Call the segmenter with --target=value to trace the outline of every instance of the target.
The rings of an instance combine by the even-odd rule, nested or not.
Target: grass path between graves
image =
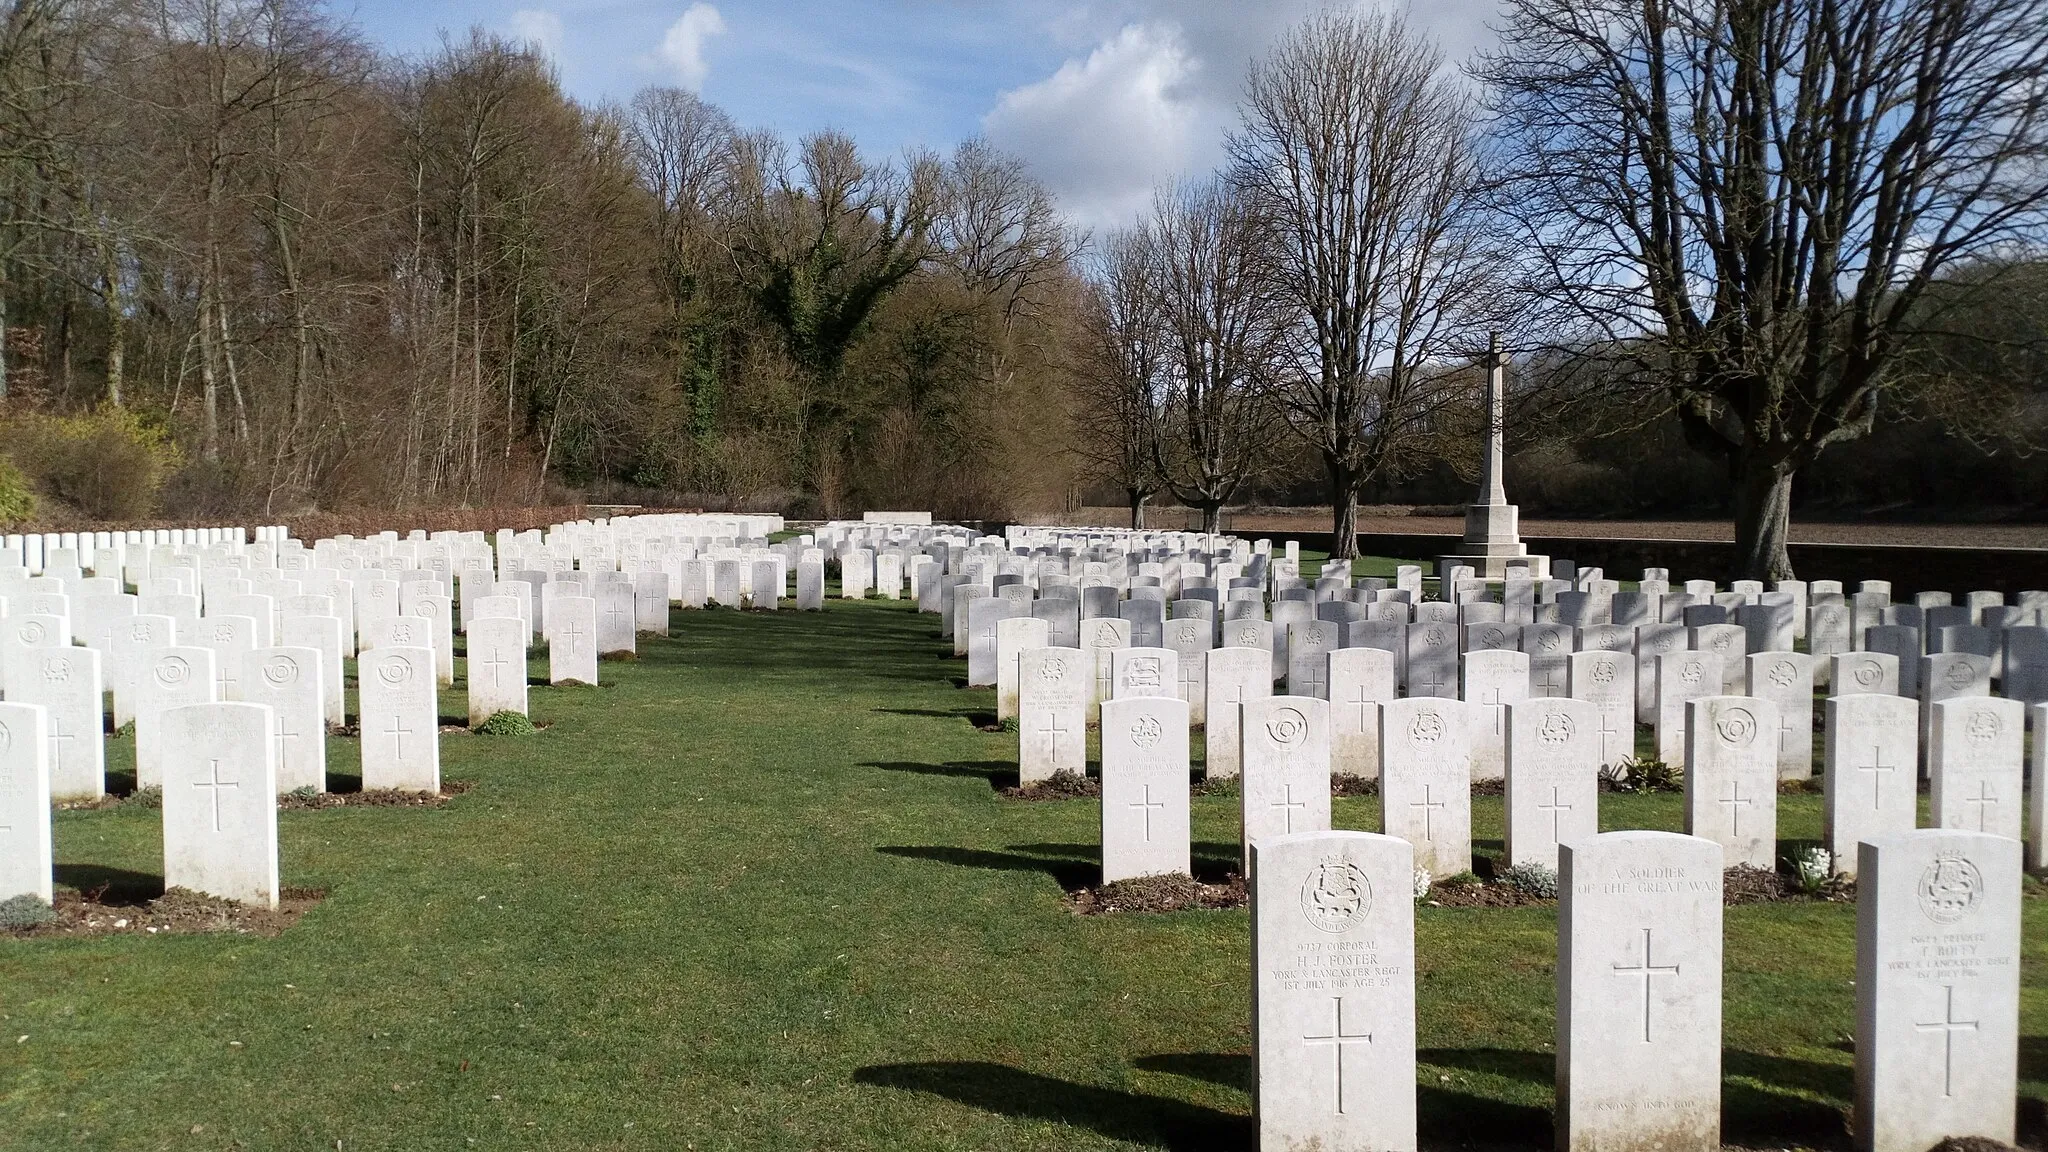
[[[604,665],[605,687],[534,690],[533,713],[552,727],[532,738],[443,737],[444,774],[477,785],[439,810],[350,808],[280,814],[284,883],[328,890],[327,899],[284,935],[0,940],[0,1147],[11,1149],[880,1149],[1249,1148],[1248,919],[1243,911],[1079,918],[1062,904],[1063,888],[1093,879],[1099,834],[1094,800],[1030,804],[1001,799],[991,782],[1014,770],[1014,735],[978,732],[970,717],[993,709],[992,693],[952,686],[965,669],[907,602],[833,602],[824,615],[677,612],[674,639],[643,640],[638,663]],[[1552,1084],[1554,911],[1422,908],[1418,916],[1421,1117],[1425,1144],[1548,1145]],[[1731,1143],[1839,1146],[1851,1088],[1853,908],[1778,904],[1727,912],[1726,1133]],[[60,884],[160,884],[158,813],[130,808],[58,815]],[[2031,1112],[2048,1092],[2048,904],[2027,900],[2022,1075]],[[1219,874],[1236,855],[1231,799],[1196,799],[1197,868]],[[1606,826],[1679,828],[1676,796],[1604,797]],[[1784,838],[1818,837],[1819,797],[1789,796],[1781,808]],[[1500,800],[1481,797],[1474,817],[1481,850],[1499,847]],[[1338,799],[1339,826],[1374,828],[1373,801]],[[354,742],[331,743],[338,775],[354,771]]]

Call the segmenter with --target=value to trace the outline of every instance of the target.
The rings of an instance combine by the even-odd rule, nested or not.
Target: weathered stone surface
[[[1711,841],[1655,830],[1605,833],[1566,844],[1560,850],[1555,1147],[1560,1152],[1612,1152],[1652,1148],[1661,1152],[1718,1152],[1720,1147],[1722,1007],[1722,848]]]
[[[1255,1110],[1259,1152],[1413,1152],[1416,1147],[1414,912],[1409,887],[1416,862],[1410,844],[1393,837],[1339,830],[1263,839],[1253,847],[1251,871]]]

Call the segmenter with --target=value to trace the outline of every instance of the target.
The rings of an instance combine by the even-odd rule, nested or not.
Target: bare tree
[[[1078,347],[1070,375],[1075,394],[1075,432],[1071,444],[1090,478],[1122,488],[1128,501],[1131,529],[1145,528],[1145,504],[1163,485],[1153,458],[1159,420],[1157,389],[1167,342],[1155,296],[1147,231],[1140,228],[1114,232],[1104,245],[1095,277],[1084,298]]]
[[[1440,413],[1461,398],[1434,382],[1440,363],[1484,348],[1485,332],[1503,322],[1502,259],[1486,217],[1476,209],[1472,102],[1444,73],[1442,53],[1391,16],[1332,11],[1294,28],[1253,68],[1230,143],[1234,179],[1272,229],[1276,290],[1289,311],[1291,365],[1280,392],[1289,423],[1324,463],[1333,511],[1333,556],[1355,555],[1357,495],[1374,479],[1401,479],[1445,454]]]
[[[1159,411],[1153,454],[1159,477],[1178,500],[1202,511],[1205,532],[1220,532],[1222,509],[1245,483],[1270,464],[1281,419],[1272,393],[1285,322],[1271,280],[1270,231],[1244,198],[1225,182],[1212,181],[1161,192],[1145,228],[1152,292],[1163,342],[1156,393]]]
[[[1869,432],[1883,392],[1903,378],[1915,329],[1933,321],[1929,289],[1965,261],[2040,244],[2048,217],[2048,0],[1509,0],[1501,46],[1478,69],[1497,89],[1503,197],[1549,272],[1549,292],[1581,321],[1577,339],[1637,354],[1639,394],[1675,408],[1695,442],[1720,449],[1728,460],[1741,573],[1765,579],[1791,575],[1786,547],[1793,478],[1825,449]]]

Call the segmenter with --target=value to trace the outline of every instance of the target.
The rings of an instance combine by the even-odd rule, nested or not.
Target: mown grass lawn
[[[1240,911],[1078,918],[1063,905],[1064,888],[1092,880],[1098,836],[1095,801],[1010,802],[992,786],[1014,770],[1014,736],[975,729],[993,694],[953,686],[965,670],[908,602],[833,602],[824,615],[677,612],[674,639],[642,641],[639,661],[603,665],[604,687],[533,690],[534,718],[552,726],[530,738],[443,737],[444,774],[476,785],[438,810],[353,808],[280,814],[284,882],[329,895],[284,935],[0,939],[0,1145],[10,1149],[831,1149],[1248,1148],[1250,1137],[1247,917]],[[1548,1145],[1552,1080],[1554,911],[1423,908],[1418,917],[1422,1124],[1425,1144]],[[1851,1087],[1853,908],[1777,904],[1727,911],[1726,1118],[1731,1143],[1839,1145]],[[160,876],[158,813],[126,808],[58,815],[59,883],[147,888]],[[2048,1098],[2048,922],[2035,899],[2027,903],[2022,1092]],[[1197,867],[1218,874],[1236,858],[1233,800],[1196,799]],[[1605,796],[1606,826],[1679,828],[1676,796]],[[1783,798],[1781,837],[1818,837],[1819,796]],[[1475,835],[1497,851],[1500,800],[1479,799]],[[1376,827],[1374,801],[1338,799],[1339,826]],[[354,741],[330,744],[336,775],[354,772]]]

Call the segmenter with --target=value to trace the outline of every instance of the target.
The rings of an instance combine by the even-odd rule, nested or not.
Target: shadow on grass
[[[54,881],[59,886],[71,888],[87,898],[107,905],[140,906],[163,895],[165,888],[162,876],[97,865],[59,863],[54,866]]]
[[[1005,761],[956,761],[938,764],[892,761],[865,762],[860,766],[916,774],[985,779],[994,790],[1015,786],[1019,780],[1019,771],[1016,763]]]
[[[1853,1067],[1736,1050],[1723,1050],[1723,1077],[1732,1076],[1771,1085],[1780,1085],[1840,1102],[1832,1105],[1762,1088],[1752,1083],[1723,1083],[1723,1139],[1727,1143],[1766,1144],[1777,1147],[1795,1144],[1816,1148],[1848,1148],[1847,1108],[1854,1095]]]
[[[1555,1080],[1555,1057],[1552,1053],[1494,1048],[1426,1048],[1417,1050],[1417,1060],[1422,1063],[1544,1085],[1552,1085]]]
[[[1040,872],[1050,876],[1066,891],[1075,891],[1098,882],[1101,872],[1098,853],[1087,859],[1063,858],[947,846],[885,846],[875,849],[881,853],[903,858],[933,861],[962,867],[1021,872]]]
[[[1250,1146],[1254,1134],[1250,1118],[1172,1099],[1074,1083],[987,1062],[967,1061],[876,1065],[855,1070],[853,1080],[858,1084],[924,1093],[1003,1115],[1082,1127],[1114,1140],[1184,1152],[1233,1152]]]
[[[1249,1092],[1253,1091],[1253,1066],[1250,1054],[1214,1053],[1169,1053],[1136,1058],[1132,1064],[1143,1070],[1180,1076]]]

